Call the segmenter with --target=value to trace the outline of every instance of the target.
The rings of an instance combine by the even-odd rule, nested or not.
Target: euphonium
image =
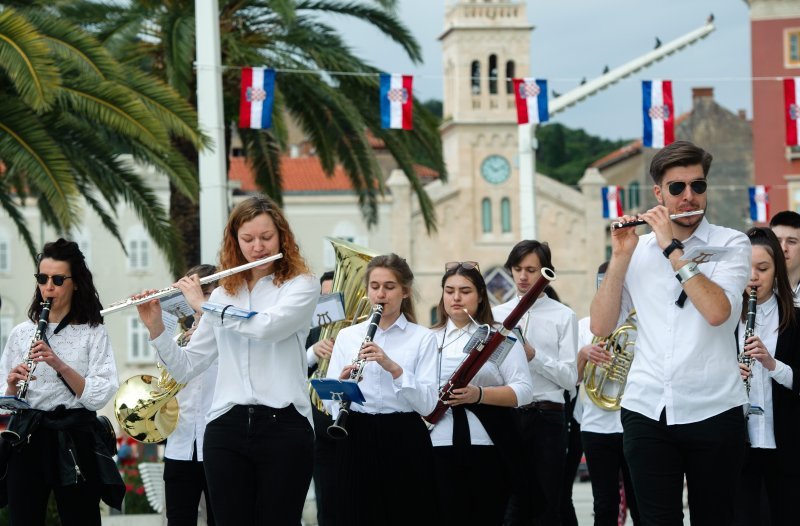
[[[584,370],[584,385],[587,396],[600,408],[613,411],[619,410],[628,375],[634,356],[635,335],[636,331],[635,310],[630,313],[625,321],[607,338],[595,337],[592,341],[593,346],[602,342],[606,342],[606,348],[612,352],[612,360],[600,365],[596,365],[588,361]]]
[[[342,292],[344,299],[345,319],[325,325],[321,329],[319,340],[334,338],[342,328],[358,323],[371,313],[364,278],[369,261],[378,254],[367,248],[339,239],[327,238],[332,245],[335,253],[336,262],[332,287],[332,292]],[[327,374],[329,359],[321,359],[316,370],[312,373],[312,378],[325,378]],[[309,392],[312,403],[321,411],[325,411],[322,401],[309,382]]]

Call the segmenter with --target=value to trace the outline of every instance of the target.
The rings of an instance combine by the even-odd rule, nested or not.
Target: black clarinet
[[[744,338],[744,342],[746,343],[748,338],[754,336],[757,302],[757,289],[751,288],[749,293]],[[752,357],[745,355],[743,344],[741,353],[739,355],[739,362],[751,369],[751,374],[744,380],[748,397],[750,393],[753,361]]]
[[[334,423],[328,427],[327,431],[330,436],[335,439],[345,439],[348,435],[346,425],[347,419],[350,413],[351,400],[345,400],[340,403],[340,410]],[[377,330],[382,315],[383,305],[380,304],[375,306],[369,322],[365,338],[360,348],[372,341]],[[349,379],[357,382],[361,379],[367,360],[361,359],[357,356],[353,363],[356,367],[351,372]]]

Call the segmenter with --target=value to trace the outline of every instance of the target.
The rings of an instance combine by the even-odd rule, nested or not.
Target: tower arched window
[[[480,71],[481,69],[479,61],[476,60],[471,63],[470,73],[471,77],[471,91],[473,95],[477,95],[481,93],[480,76]]]
[[[640,185],[638,181],[634,181],[629,184],[628,190],[628,208],[633,209],[637,209],[640,205]]]
[[[515,76],[515,64],[513,60],[509,60],[506,64],[506,75],[505,73],[506,81],[506,94],[513,94],[513,79]]]
[[[497,56],[493,54],[489,56],[489,68],[488,72],[489,76],[489,94],[498,94],[498,79]]]
[[[492,209],[491,202],[489,198],[484,198],[482,201],[482,227],[483,233],[491,233],[492,229]]]
[[[501,225],[503,233],[511,233],[511,208],[510,199],[506,197],[501,200]]]

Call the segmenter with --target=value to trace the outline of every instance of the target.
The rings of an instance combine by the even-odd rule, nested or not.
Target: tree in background
[[[190,163],[171,146],[170,138],[178,138],[197,147],[203,147],[203,137],[198,133],[194,109],[167,85],[131,66],[119,63],[92,35],[57,15],[52,2],[0,2],[0,193],[0,206],[9,215],[33,256],[38,251],[20,207],[28,197],[35,198],[44,223],[65,234],[78,225],[82,216],[81,198],[98,214],[107,230],[124,246],[118,227],[115,209],[122,202],[129,204],[141,220],[149,235],[165,255],[173,271],[182,268],[181,239],[157,197],[122,155],[129,155],[136,161],[154,166],[167,175],[181,193],[194,199],[198,191],[196,175]]]

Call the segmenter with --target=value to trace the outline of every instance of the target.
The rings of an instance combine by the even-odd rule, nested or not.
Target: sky
[[[691,91],[693,87],[713,87],[716,101],[731,111],[746,110],[748,118],[752,118],[749,12],[745,0],[527,0],[527,19],[535,27],[531,36],[531,75],[548,80],[550,88],[562,93],[578,85],[583,76],[589,79],[600,75],[605,65],[613,69],[653,49],[656,37],[665,43],[704,25],[709,14],[714,13],[716,30],[704,39],[674,54],[555,116],[552,121],[610,139],[628,139],[640,137],[642,132],[641,101],[641,79],[672,79],[677,114],[691,110]],[[341,17],[330,19],[359,56],[387,72],[413,74],[415,95],[422,100],[443,98],[441,47],[438,37],[443,30],[445,9],[455,0],[398,0],[400,17],[409,28],[422,47],[424,64],[413,64],[398,46],[364,23]]]

